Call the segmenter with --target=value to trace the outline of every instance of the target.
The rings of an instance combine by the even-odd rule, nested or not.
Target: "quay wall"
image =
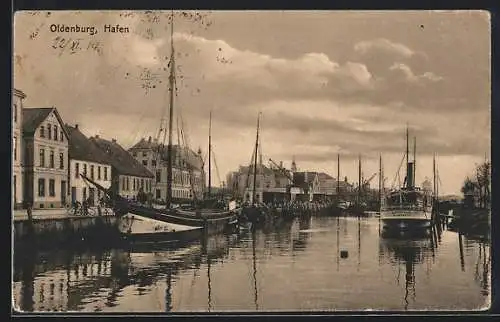
[[[25,246],[33,245],[40,246],[61,246],[75,242],[83,242],[93,244],[99,244],[110,243],[119,239],[119,233],[115,216],[73,216],[75,217],[54,218],[34,219],[30,221],[27,219],[13,221],[13,232],[15,245],[22,244]]]

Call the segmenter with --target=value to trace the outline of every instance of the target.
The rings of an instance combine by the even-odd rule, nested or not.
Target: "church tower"
[[[291,171],[292,173],[297,172],[296,162],[295,161],[295,156],[292,157]]]

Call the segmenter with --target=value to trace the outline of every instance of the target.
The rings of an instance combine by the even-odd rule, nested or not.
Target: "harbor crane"
[[[293,183],[293,178],[286,169],[277,164],[277,163],[270,158],[269,157],[269,162],[275,167],[285,176]]]
[[[363,186],[367,186],[378,174],[376,171],[375,173],[371,175],[368,179],[364,181]]]

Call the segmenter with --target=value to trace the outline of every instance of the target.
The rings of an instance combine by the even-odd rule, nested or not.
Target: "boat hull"
[[[145,217],[130,213],[129,213],[119,218],[118,227],[123,240],[131,242],[141,242],[145,243],[152,242],[158,243],[159,242],[165,243],[170,242],[184,242],[200,238],[203,236],[203,227],[197,226],[189,226],[170,223]]]
[[[203,229],[201,228],[194,229],[185,231],[169,232],[149,233],[132,234],[122,233],[122,240],[127,242],[134,243],[142,243],[140,244],[149,243],[163,243],[182,244],[191,241],[203,238]]]
[[[129,205],[129,212],[140,216],[156,220],[173,224],[189,226],[197,226],[202,227],[213,226],[222,227],[235,221],[239,210],[227,211],[208,210],[204,209],[198,210],[164,209],[156,209],[138,205]]]
[[[397,210],[395,211],[386,211],[381,213],[380,218],[382,225],[385,230],[389,230],[409,231],[421,229],[427,229],[431,227],[431,219],[430,213],[423,211],[417,211]]]

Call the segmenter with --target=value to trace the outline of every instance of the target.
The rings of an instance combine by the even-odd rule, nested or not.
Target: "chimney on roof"
[[[96,139],[99,139],[99,135],[97,133],[95,136]]]
[[[79,128],[78,124],[75,124],[75,129],[79,129]]]
[[[149,135],[148,142],[149,143],[151,143],[152,139],[151,135],[150,137]]]
[[[112,141],[114,143],[116,143],[116,139],[113,138]]]

